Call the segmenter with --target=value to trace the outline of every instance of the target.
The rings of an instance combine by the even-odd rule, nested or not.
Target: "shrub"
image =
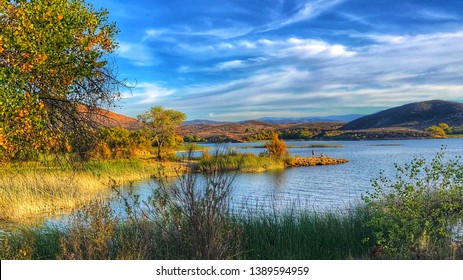
[[[226,172],[222,162],[223,155],[217,150],[210,158],[208,172],[200,176],[189,167],[187,171],[178,175],[174,180],[166,178],[163,174],[163,169],[159,170],[159,174],[153,177],[156,184],[152,194],[147,201],[141,202],[136,194],[121,197],[131,220],[137,223],[147,221],[154,226],[160,234],[155,246],[165,259],[227,259],[236,258],[239,249],[240,231],[233,221],[230,206],[232,185],[235,175]]]
[[[279,138],[278,134],[274,133],[272,135],[272,139],[268,142],[265,145],[270,154],[276,158],[281,158],[287,154],[286,150],[286,146],[283,140],[279,139]]]
[[[432,137],[437,138],[445,138],[448,136],[442,127],[433,125],[433,126],[428,127],[425,131],[431,133]]]
[[[85,260],[105,260],[114,259],[117,253],[114,238],[116,227],[119,221],[107,203],[98,200],[79,210],[70,216],[68,224],[67,231],[61,239],[62,259]]]
[[[452,239],[456,237],[455,228],[463,221],[463,166],[457,158],[444,162],[444,153],[440,152],[428,163],[423,158],[415,158],[409,163],[404,166],[396,166],[397,174],[394,179],[387,178],[382,174],[372,181],[375,191],[363,197],[372,213],[372,218],[366,225],[374,229],[375,240],[380,257],[399,259],[439,259],[452,257],[450,250]]]
[[[439,127],[447,134],[452,134],[453,132],[453,128],[448,125],[447,123],[439,123],[438,127]]]

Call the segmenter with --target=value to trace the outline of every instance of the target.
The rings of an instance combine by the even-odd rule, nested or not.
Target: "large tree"
[[[151,107],[150,111],[144,113],[138,116],[138,119],[146,124],[150,132],[153,139],[154,143],[157,148],[157,156],[160,161],[163,157],[162,154],[165,147],[169,145],[169,143],[175,142],[175,138],[177,135],[177,131],[178,129],[186,119],[186,115],[181,112],[169,109],[165,109],[161,106]]]
[[[93,114],[100,112],[99,108],[111,105],[119,96],[119,87],[124,84],[117,80],[112,67],[108,62],[108,57],[117,47],[114,37],[118,33],[115,24],[108,22],[107,10],[96,10],[83,0],[0,0],[0,157],[20,158],[31,152],[43,150],[69,143],[72,136],[75,143],[81,144],[85,142],[81,138],[89,134],[83,131],[92,125]]]

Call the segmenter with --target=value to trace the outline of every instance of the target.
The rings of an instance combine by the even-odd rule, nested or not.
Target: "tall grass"
[[[197,255],[195,242],[200,242],[204,236],[192,235],[184,240],[178,227],[186,225],[172,224],[178,230],[166,229],[164,224],[161,228],[158,223],[147,219],[121,221],[114,217],[105,206],[93,204],[78,214],[73,216],[65,229],[48,226],[32,229],[24,229],[9,236],[0,247],[0,258],[5,259],[155,259],[196,259],[204,257],[213,258],[217,255]],[[366,217],[365,211],[356,211],[344,215],[335,213],[292,212],[279,215],[269,214],[252,215],[244,217],[230,217],[227,228],[222,228],[230,233],[235,232],[234,243],[240,247],[230,247],[231,251],[226,250],[220,253],[221,259],[367,259],[371,245],[362,241],[371,233],[361,225]]]
[[[77,169],[72,168],[64,164],[51,164],[29,163],[17,166],[11,165],[3,166],[0,171],[0,220],[19,221],[45,213],[51,214],[63,211],[70,210],[89,202],[99,195],[108,194],[112,184],[123,184],[133,181],[147,179],[160,168],[160,164],[155,162],[140,159],[136,160],[93,161],[84,164]],[[176,166],[163,164],[168,172],[172,173]]]
[[[214,159],[214,157],[203,157],[199,160],[198,165],[198,170],[201,172],[208,172],[210,169],[213,162],[219,160],[221,168],[225,170],[232,171],[238,170],[245,173],[256,173],[268,171],[273,170],[281,170],[285,168],[285,164],[283,160],[273,157],[265,155],[256,155],[248,153],[244,154],[231,152],[227,154],[220,155],[218,159]]]
[[[344,213],[303,211],[289,211],[282,213],[251,214],[239,219],[243,229],[242,248],[242,259],[365,259],[369,257],[370,245],[364,241],[371,234],[370,230],[362,226],[368,217],[368,212],[361,208]]]

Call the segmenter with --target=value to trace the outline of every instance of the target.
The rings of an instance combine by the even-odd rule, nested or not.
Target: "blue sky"
[[[119,77],[137,85],[131,91],[123,94],[122,107],[115,111],[134,117],[154,106],[159,105],[186,113],[189,119],[232,120],[252,119],[265,116],[274,117],[320,116],[355,113],[372,113],[379,110],[411,102],[438,99],[463,102],[463,1],[457,0],[373,0],[193,0],[140,0],[136,1],[116,0],[107,1],[91,0],[94,6],[108,8],[110,20],[115,22],[120,30],[118,37],[119,47],[114,59],[118,67]]]

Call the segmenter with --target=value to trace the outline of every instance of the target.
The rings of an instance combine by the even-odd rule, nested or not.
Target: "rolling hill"
[[[99,109],[97,113],[91,117],[96,124],[106,127],[119,127],[124,128],[130,130],[137,130],[143,128],[144,124],[136,119],[120,114],[115,113],[104,109]]]
[[[303,124],[291,124],[287,123],[279,124],[263,122],[263,121],[254,120],[252,121],[248,121],[236,123],[221,123],[195,124],[183,125],[180,130],[180,135],[184,136],[193,135],[203,140],[210,142],[242,142],[252,135],[261,133],[265,131],[276,131],[276,132],[288,130],[306,130],[311,131],[318,135],[322,131],[326,131],[335,130],[342,126],[344,122],[307,123]]]
[[[377,128],[400,127],[419,129],[421,130],[433,125],[436,125],[440,123],[446,123],[451,126],[460,126],[463,122],[463,103],[445,101],[441,100],[433,100],[428,101],[412,103],[392,108],[373,114],[365,116],[350,122],[341,127],[341,130],[357,130]]]
[[[347,115],[337,115],[329,116],[301,117],[297,118],[285,117],[265,117],[257,119],[258,120],[274,124],[296,123],[298,124],[309,123],[332,122],[347,122],[352,121],[361,117],[366,116],[359,114],[349,114]]]

